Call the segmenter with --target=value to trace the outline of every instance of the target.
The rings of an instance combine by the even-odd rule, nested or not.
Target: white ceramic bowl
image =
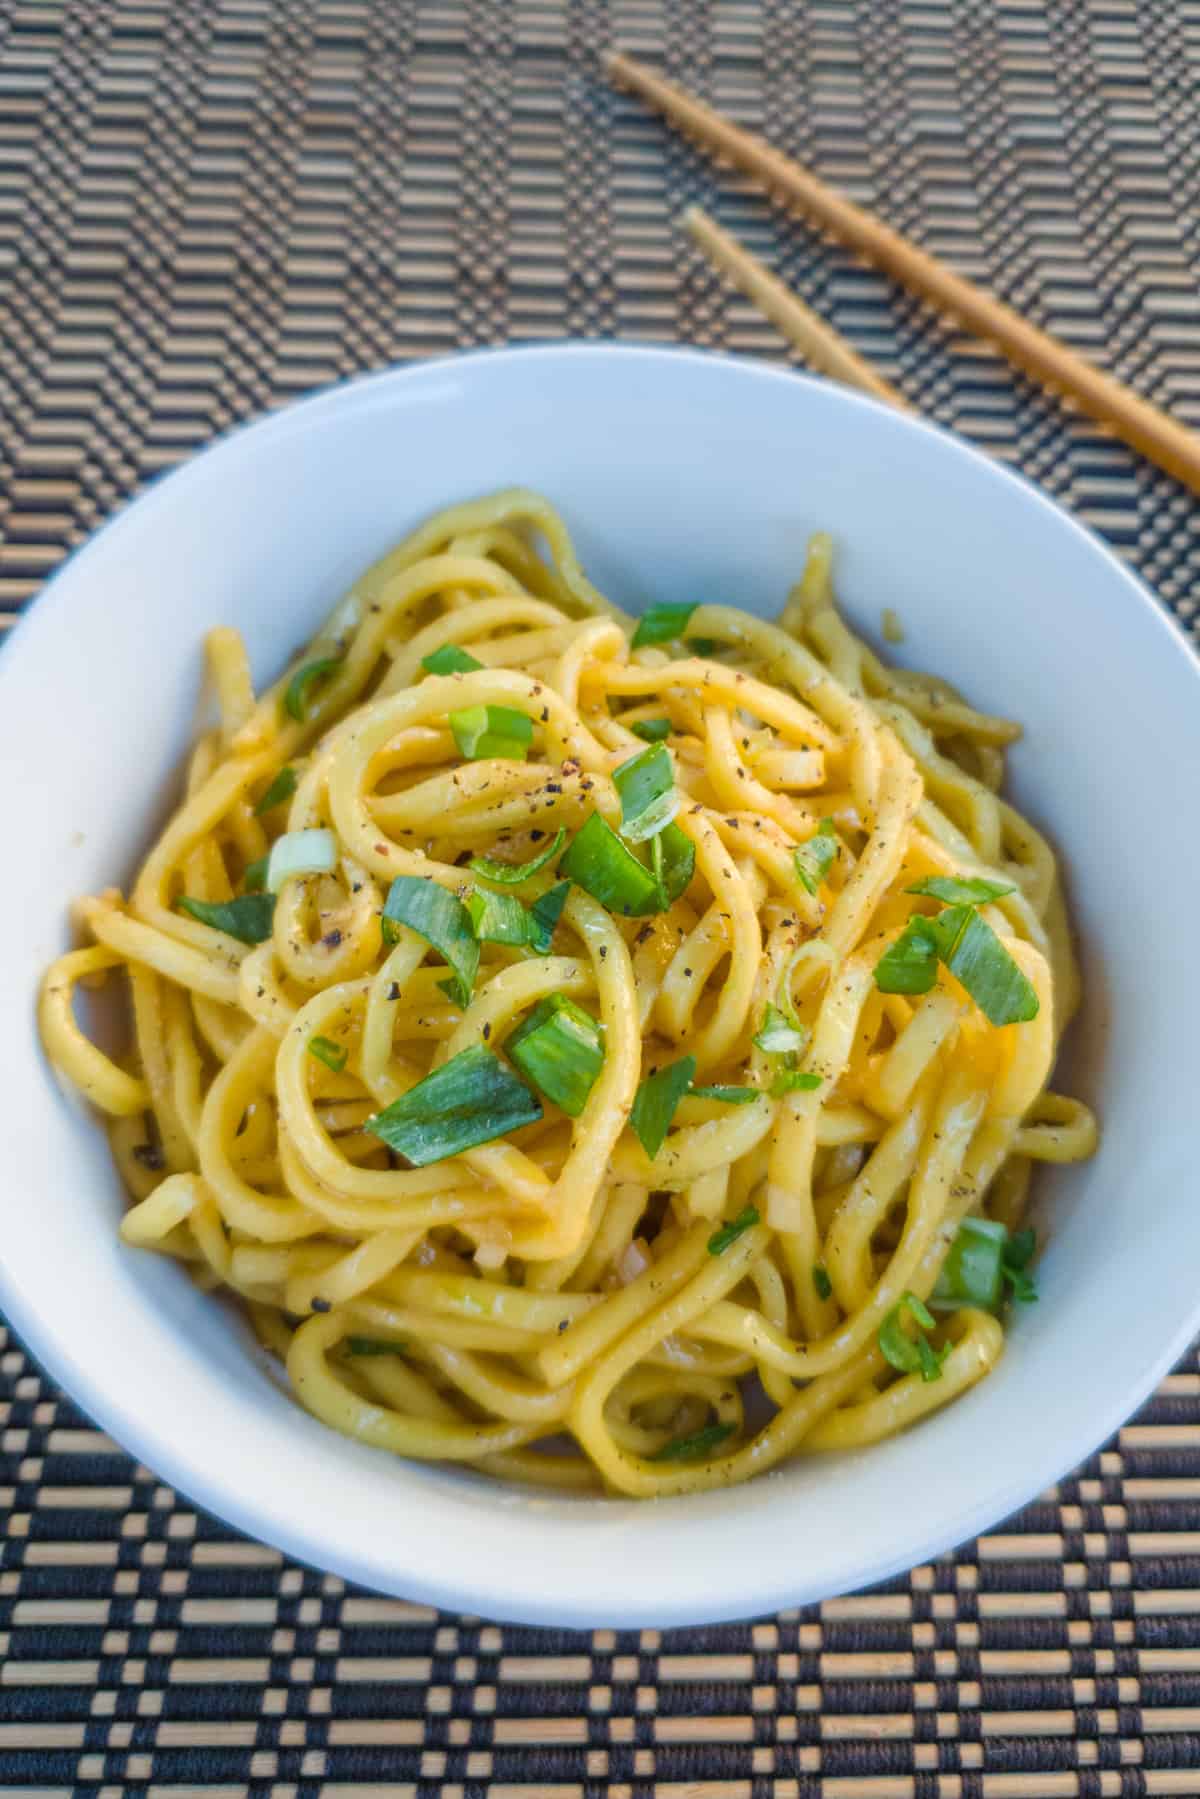
[[[947,435],[830,386],[755,364],[675,351],[594,346],[476,355],[385,374],[335,389],[238,432],[157,485],[67,563],[0,659],[0,755],[6,773],[7,875],[0,887],[0,998],[6,1185],[0,1300],[34,1353],[108,1432],[191,1499],[288,1553],[377,1589],[493,1617],[570,1625],[677,1624],[756,1614],[878,1581],[983,1530],[1077,1464],[1140,1403],[1200,1326],[1200,1197],[1195,1176],[1197,968],[1199,667],[1153,601],[1100,544],[1031,488]],[[859,1454],[801,1461],[731,1492],[648,1504],[540,1496],[441,1468],[404,1463],[331,1434],[288,1399],[227,1309],[198,1293],[171,1263],[118,1245],[119,1192],[101,1133],[56,1087],[37,1047],[32,1006],[41,968],[66,942],[68,899],[126,877],[162,810],[192,727],[203,631],[222,620],[245,631],[257,675],[270,677],[359,569],[430,510],[513,482],[544,490],[565,514],[591,577],[625,605],[710,598],[772,612],[800,568],[807,534],[823,526],[839,540],[838,588],[854,622],[873,633],[885,605],[903,619],[905,661],[947,675],[984,708],[1021,717],[1029,734],[1012,759],[1018,799],[1063,849],[1084,955],[1088,999],[1072,1054],[1071,1084],[1099,1108],[1105,1140],[1090,1166],[1039,1174],[1039,1209],[1050,1225],[1039,1304],[1019,1317],[998,1371],[965,1398],[903,1437]]]

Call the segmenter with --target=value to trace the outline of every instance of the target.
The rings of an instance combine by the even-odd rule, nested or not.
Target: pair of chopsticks
[[[1200,437],[982,288],[970,282],[756,136],[737,127],[712,108],[629,57],[615,52],[606,61],[608,76],[618,86],[636,94],[703,147],[746,172],[817,225],[980,336],[993,342],[1017,365],[1055,393],[1073,400],[1081,409],[1192,490],[1200,494]],[[713,263],[771,319],[817,370],[904,408],[904,398],[832,329],[735,240],[696,207],[684,216],[688,230]]]

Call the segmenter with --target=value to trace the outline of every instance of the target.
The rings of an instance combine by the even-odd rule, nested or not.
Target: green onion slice
[[[697,608],[694,604],[663,604],[650,607],[638,621],[631,643],[633,649],[675,641],[684,638],[691,618]]]
[[[530,928],[530,945],[540,955],[550,954],[554,933],[561,916],[571,885],[569,879],[558,882],[532,903],[529,910]]]
[[[938,955],[995,1027],[1028,1021],[1037,1016],[1040,1007],[1036,991],[994,931],[972,906],[951,906],[933,921],[937,933]]]
[[[774,1074],[769,1091],[772,1098],[781,1098],[794,1091],[814,1091],[822,1085],[822,1077],[811,1072],[789,1068],[785,1068]]]
[[[338,854],[336,837],[331,829],[316,828],[286,833],[278,838],[272,846],[268,860],[265,885],[269,892],[278,893],[286,881],[295,877],[332,872],[337,866]]]
[[[879,1328],[878,1337],[879,1346],[886,1360],[901,1373],[920,1372],[923,1380],[928,1381],[940,1378],[942,1361],[949,1352],[947,1348],[940,1353],[934,1350],[924,1333],[935,1327],[935,1320],[925,1304],[909,1290],[886,1316]],[[910,1314],[916,1329],[911,1335],[904,1325],[904,1313]]]
[[[718,640],[707,637],[695,637],[686,639],[685,647],[695,656],[703,659],[711,657],[720,646]]]
[[[253,893],[223,902],[209,902],[184,896],[175,900],[176,907],[203,924],[223,932],[245,944],[257,944],[269,938],[272,931],[276,895],[269,893]]]
[[[296,790],[298,778],[295,769],[286,764],[277,773],[254,807],[255,816],[261,816],[293,796]]]
[[[517,885],[529,879],[556,858],[567,836],[566,828],[559,828],[552,840],[531,859],[523,864],[511,864],[485,856],[473,857],[468,865],[471,872],[492,883],[503,885]]]
[[[346,1350],[350,1355],[358,1356],[403,1355],[405,1347],[405,1341],[380,1339],[363,1336],[350,1336],[345,1341]]]
[[[664,744],[654,744],[637,754],[614,770],[613,780],[622,804],[621,836],[628,842],[639,843],[657,835],[672,821],[680,806],[682,797],[675,785],[673,762],[669,751]]]
[[[707,1245],[708,1253],[712,1255],[720,1255],[742,1235],[760,1222],[760,1213],[754,1206],[748,1205],[737,1217],[721,1226],[709,1237]]]
[[[444,645],[422,658],[422,666],[427,672],[437,675],[472,672],[481,669],[484,665],[461,647],[452,643]]]
[[[385,903],[381,922],[385,942],[397,942],[399,925],[412,929],[443,957],[453,971],[452,997],[463,1006],[469,1003],[479,960],[479,944],[474,933],[471,916],[460,900],[435,882],[414,876],[397,876],[393,881]]]
[[[664,742],[670,735],[672,728],[671,720],[666,717],[661,717],[635,721],[630,727],[633,733],[649,744]]]
[[[937,978],[938,940],[933,928],[933,921],[921,915],[914,915],[877,963],[874,973],[875,984],[882,992],[911,995],[924,994],[932,990]]]
[[[1036,1248],[1036,1234],[1032,1228],[1026,1228],[1012,1235],[1002,1252],[1001,1277],[1011,1285],[1014,1299],[1019,1303],[1035,1303],[1038,1296],[1035,1280],[1027,1271],[1028,1264]]]
[[[572,880],[610,911],[626,916],[638,916],[663,909],[660,903],[661,891],[654,875],[621,840],[598,812],[593,812],[571,841],[559,865],[560,874]]]
[[[285,691],[284,706],[287,713],[296,721],[302,723],[306,720],[310,709],[310,694],[313,687],[323,681],[339,668],[343,659],[340,655],[317,659],[301,667],[291,678]]]
[[[450,1059],[371,1119],[363,1126],[413,1167],[427,1166],[499,1137],[542,1118],[542,1106],[521,1080],[491,1051],[478,1044]]]
[[[448,721],[461,755],[470,761],[494,758],[524,760],[532,740],[533,731],[532,722],[523,712],[503,706],[487,705],[451,711]]]
[[[713,1423],[690,1435],[674,1439],[656,1452],[650,1459],[656,1462],[678,1461],[687,1462],[704,1459],[734,1433],[735,1426],[731,1423]]]
[[[954,1309],[962,1305],[971,1305],[993,1312],[997,1310],[1002,1294],[1002,1262],[1008,1235],[1005,1226],[997,1221],[971,1217],[963,1220],[946,1256],[930,1300],[930,1306],[937,1310]]]
[[[967,905],[984,904],[1015,892],[1013,883],[999,883],[980,878],[929,876],[907,887],[907,893],[935,898],[952,905]]]
[[[572,1117],[579,1117],[604,1062],[603,1036],[599,1023],[590,1013],[567,997],[556,994],[543,998],[503,1044],[505,1052],[518,1069],[543,1095]]]
[[[348,1053],[347,1048],[322,1035],[314,1035],[307,1043],[308,1052],[333,1072],[341,1072],[346,1064]]]
[[[243,873],[243,886],[246,893],[255,893],[260,892],[264,889],[269,861],[269,853],[248,864]]]
[[[804,844],[795,849],[793,856],[796,872],[803,885],[811,895],[815,895],[839,851],[839,845],[832,820],[826,817],[821,822],[813,836]]]
[[[651,864],[663,903],[654,910],[667,910],[686,891],[694,875],[696,857],[695,844],[677,824],[671,823],[651,840]]]
[[[630,1115],[630,1125],[651,1160],[657,1155],[665,1140],[680,1099],[686,1094],[696,1071],[696,1057],[689,1055],[659,1070],[642,1081],[636,1093]]]
[[[810,1034],[799,1022],[793,1023],[778,1006],[768,1002],[764,1012],[763,1023],[753,1039],[755,1045],[769,1055],[800,1053],[806,1047]]]
[[[727,1085],[713,1085],[709,1086],[691,1086],[687,1097],[737,1106],[752,1103],[760,1097],[760,1089],[753,1086]]]
[[[812,1272],[813,1284],[819,1298],[824,1301],[829,1299],[832,1295],[833,1289],[831,1280],[827,1270],[821,1263],[815,1263]]]
[[[509,894],[477,889],[467,897],[465,903],[477,941],[520,946],[528,945],[531,939],[531,915],[521,901]]]

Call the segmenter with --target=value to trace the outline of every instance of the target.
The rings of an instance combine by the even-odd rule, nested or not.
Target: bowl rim
[[[828,1597],[829,1581],[778,1564],[768,1575],[752,1562],[714,1582],[711,1567],[686,1597],[670,1601],[619,1601],[603,1619],[593,1599],[612,1580],[610,1569],[583,1596],[538,1592],[507,1576],[502,1556],[486,1590],[465,1591],[441,1571],[430,1573],[414,1555],[405,1567],[390,1540],[388,1555],[329,1548],[317,1530],[294,1518],[280,1499],[273,1504],[244,1498],[237,1479],[203,1465],[187,1433],[173,1433],[95,1378],[59,1325],[27,1304],[5,1261],[0,1260],[0,1302],[23,1344],[46,1374],[131,1455],[168,1482],[181,1497],[290,1557],[378,1592],[509,1622],[587,1629],[615,1620],[619,1626],[677,1626],[751,1617]],[[305,429],[328,413],[385,402],[395,386],[437,381],[466,365],[544,365],[539,378],[552,380],[551,365],[564,360],[692,364],[701,378],[715,367],[747,380],[820,391],[825,402],[888,417],[890,428],[930,438],[975,465],[982,479],[1011,488],[1083,542],[1119,579],[1125,594],[1200,679],[1200,655],[1177,621],[1098,535],[1023,476],[947,430],[911,413],[902,414],[865,395],[754,357],[676,345],[581,340],[463,351],[348,378],[232,427],[147,485],[72,552],[44,585],[12,631],[0,669],[0,703],[41,631],[70,600],[69,583],[96,549],[173,503],[219,462],[234,468],[280,438]],[[1077,1468],[1139,1408],[1200,1331],[1200,1288],[1193,1306],[1169,1337],[1106,1401],[1066,1425],[1057,1454],[999,1482],[953,1514],[939,1514],[935,1529],[914,1524],[898,1532],[898,1547],[856,1564],[849,1592],[892,1578],[967,1541],[1022,1507]]]

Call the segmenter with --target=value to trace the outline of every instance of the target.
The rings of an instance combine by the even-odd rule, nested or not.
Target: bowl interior
[[[338,388],[237,434],[154,488],[72,560],[18,631],[0,667],[0,752],[8,769],[15,867],[0,892],[0,980],[10,1192],[0,1299],[46,1366],[119,1441],[198,1502],[288,1552],[380,1589],[508,1619],[587,1625],[711,1621],[821,1597],[895,1572],[983,1528],[1073,1466],[1139,1402],[1197,1327],[1200,1220],[1189,1156],[1198,978],[1189,943],[1200,839],[1178,815],[1196,770],[1197,664],[1154,605],[1114,558],[1036,492],[946,436],[822,383],[720,357],[609,346],[478,355]],[[35,1038],[32,1002],[41,968],[66,942],[68,900],[126,875],[166,803],[194,722],[202,633],[222,621],[245,632],[257,676],[268,679],[361,567],[430,510],[511,483],[541,488],[564,513],[590,577],[631,610],[653,600],[717,599],[771,614],[798,573],[809,532],[828,528],[839,542],[837,587],[852,621],[876,638],[884,606],[903,620],[902,661],[949,677],[983,708],[1020,717],[1028,734],[1012,757],[1015,797],[1063,852],[1083,954],[1087,1000],[1071,1044],[1071,1084],[1101,1111],[1104,1145],[1088,1167],[1040,1171],[1037,1206],[1050,1231],[1039,1304],[1019,1319],[997,1372],[971,1394],[909,1435],[851,1457],[802,1460],[746,1488],[650,1506],[538,1496],[442,1468],[403,1464],[333,1436],[295,1406],[232,1316],[159,1258],[122,1251],[115,1236],[121,1201],[101,1133],[49,1077]],[[1148,779],[1148,743],[1177,779]]]

